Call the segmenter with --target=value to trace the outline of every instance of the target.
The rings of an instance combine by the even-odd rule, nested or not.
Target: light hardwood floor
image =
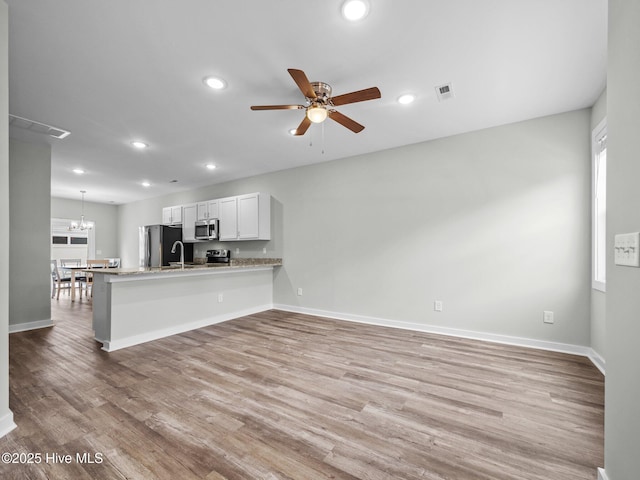
[[[10,335],[10,404],[19,428],[0,440],[0,452],[41,453],[41,464],[19,465],[0,464],[0,478],[33,479],[305,479],[472,479],[593,480],[603,461],[603,376],[587,359],[570,355],[324,319],[274,310],[111,353],[102,352],[92,338],[90,305],[84,300],[73,305],[65,298],[51,303],[56,327]],[[46,462],[46,454],[72,455],[72,464]],[[86,453],[103,463],[79,462],[75,455]]]

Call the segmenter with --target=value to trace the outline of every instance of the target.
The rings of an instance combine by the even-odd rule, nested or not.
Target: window
[[[606,175],[607,153],[607,141],[606,118],[594,129],[592,136],[593,178],[593,194],[592,217],[593,239],[593,251],[592,284],[593,288],[602,291],[606,291]]]
[[[81,263],[85,263],[88,258],[95,258],[95,229],[81,231],[68,229],[73,220],[69,219],[51,218],[51,260],[70,259],[80,259]]]

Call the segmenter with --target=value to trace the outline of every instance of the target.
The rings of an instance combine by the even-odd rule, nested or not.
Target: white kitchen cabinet
[[[203,221],[219,218],[219,202],[217,199],[197,203],[197,221]]]
[[[171,220],[171,207],[164,207],[162,210],[162,224],[166,225],[170,225],[172,223]]]
[[[259,208],[260,200],[259,194],[251,194],[239,196],[237,201],[238,215],[238,239],[241,240],[256,239],[260,238],[260,212]]]
[[[237,197],[227,197],[219,200],[219,237],[220,241],[237,240],[238,235],[237,210]]]
[[[195,237],[195,225],[196,219],[197,205],[195,203],[184,205],[182,208],[183,225],[182,232],[182,241],[186,243],[194,243],[197,241]]]
[[[177,206],[164,207],[162,211],[162,224],[167,225],[173,225],[182,224],[182,205]]]
[[[224,198],[219,200],[220,227],[220,240],[224,241],[245,240],[270,240],[270,208],[271,198],[269,194],[259,193],[253,193],[237,196]]]

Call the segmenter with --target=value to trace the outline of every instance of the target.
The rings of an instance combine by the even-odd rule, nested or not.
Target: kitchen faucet
[[[176,246],[179,244],[181,248],[180,259],[180,261],[181,269],[184,270],[184,244],[180,241],[175,241],[172,247],[171,252],[172,253],[176,253]]]

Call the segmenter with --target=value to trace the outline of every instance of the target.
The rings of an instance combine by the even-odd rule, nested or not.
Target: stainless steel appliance
[[[182,228],[179,226],[157,225],[140,227],[139,238],[140,246],[139,244],[140,264],[141,267],[152,267],[169,266],[170,262],[180,262],[180,252],[170,253],[174,242],[182,240]],[[187,244],[184,244],[184,262],[193,262],[193,244]]]
[[[195,239],[200,240],[214,240],[218,239],[218,228],[219,224],[218,219],[210,219],[206,221],[195,221]]]
[[[230,264],[230,260],[231,254],[230,250],[222,249],[217,249],[213,250],[207,250],[206,255],[207,259],[207,263]]]

